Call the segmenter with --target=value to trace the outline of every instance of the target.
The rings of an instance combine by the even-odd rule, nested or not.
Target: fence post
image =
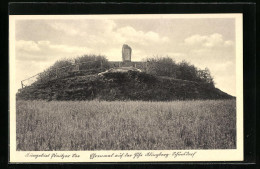
[[[23,90],[23,81],[21,81],[21,84]]]
[[[103,70],[103,64],[101,60],[101,70]]]

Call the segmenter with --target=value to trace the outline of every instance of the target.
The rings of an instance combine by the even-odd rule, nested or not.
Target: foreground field
[[[17,123],[17,150],[37,151],[58,150],[155,150],[178,149],[232,149],[236,148],[236,107],[235,100],[207,100],[205,101],[185,101],[163,102],[139,102],[131,101],[127,102],[119,101],[110,102],[102,101],[82,101],[78,102],[74,101],[64,101],[60,102],[56,101],[47,102],[43,101],[17,101],[16,113]]]

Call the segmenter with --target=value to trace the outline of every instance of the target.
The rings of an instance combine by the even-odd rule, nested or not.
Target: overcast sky
[[[140,61],[148,57],[159,56],[168,56],[172,58],[177,62],[185,60],[199,68],[208,67],[212,74],[217,87],[221,90],[235,96],[236,92],[235,55],[235,19],[229,18],[207,18],[183,19],[173,18],[137,19],[75,19],[68,20],[60,19],[50,20],[17,20],[15,24],[15,36],[16,44],[15,48],[16,56],[16,74],[17,86],[20,86],[20,81],[44,70],[50,66],[56,61],[65,58],[72,58],[86,54],[98,54],[105,55],[109,61],[121,61],[121,50],[123,44],[128,44],[132,49],[132,60],[136,61]]]

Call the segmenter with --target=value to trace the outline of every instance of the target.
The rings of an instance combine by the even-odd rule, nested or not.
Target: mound
[[[90,100],[94,99],[101,100],[134,100],[157,101],[180,100],[203,99],[229,99],[234,98],[211,85],[204,83],[200,83],[164,77],[154,76],[143,72],[131,71],[126,72],[110,72],[100,75],[93,75],[77,76],[58,79],[33,84],[20,90],[17,94],[17,99],[28,100]]]

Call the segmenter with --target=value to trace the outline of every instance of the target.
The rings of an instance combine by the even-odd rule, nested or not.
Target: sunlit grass
[[[43,150],[143,150],[156,150],[179,149],[232,149],[236,148],[236,107],[235,100],[208,100],[204,101],[175,101],[169,102],[115,101],[111,102],[103,101],[61,101],[63,102],[53,101],[49,102],[43,101],[17,101],[17,124],[17,150]]]

